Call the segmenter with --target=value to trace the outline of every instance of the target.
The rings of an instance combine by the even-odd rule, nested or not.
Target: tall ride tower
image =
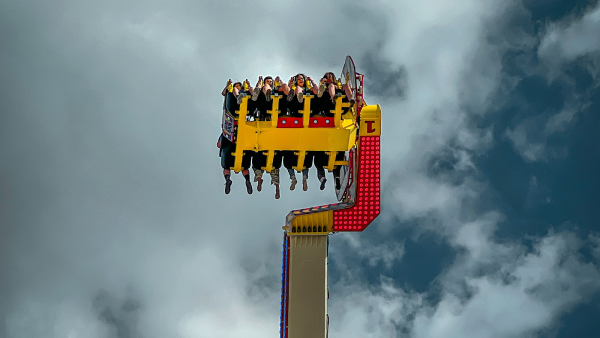
[[[352,99],[341,94],[336,96],[332,110],[318,113],[311,110],[311,101],[318,99],[309,94],[304,96],[303,107],[295,117],[287,115],[280,108],[285,98],[275,94],[266,112],[267,118],[261,120],[249,119],[249,98],[244,96],[239,104],[230,103],[226,98],[223,115],[223,137],[233,144],[229,152],[221,155],[230,157],[233,171],[238,172],[244,169],[244,158],[252,154],[266,155],[266,164],[263,169],[270,172],[276,166],[274,162],[280,152],[293,153],[297,158],[295,169],[300,172],[304,169],[305,157],[309,154],[319,153],[327,158],[325,168],[329,171],[338,170],[340,181],[336,186],[337,203],[296,210],[292,210],[287,216],[284,227],[281,302],[280,338],[324,338],[328,336],[329,319],[327,312],[328,289],[327,284],[328,247],[329,235],[341,232],[362,232],[380,214],[380,156],[381,110],[380,105],[366,105],[363,96],[363,75],[356,72],[353,60],[348,55],[337,87],[351,90]]]

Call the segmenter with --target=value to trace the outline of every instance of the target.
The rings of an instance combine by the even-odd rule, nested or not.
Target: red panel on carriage
[[[299,117],[279,117],[278,119],[277,128],[302,128],[303,126],[303,118]]]
[[[334,123],[334,118],[332,117],[312,117],[310,118],[309,127],[312,128],[332,128],[335,126]]]

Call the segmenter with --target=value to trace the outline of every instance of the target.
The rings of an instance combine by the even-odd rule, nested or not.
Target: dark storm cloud
[[[102,290],[97,293],[92,302],[92,308],[97,314],[100,321],[110,327],[110,337],[119,338],[139,338],[143,336],[137,331],[141,303],[129,293],[124,299],[115,299],[107,290]]]
[[[386,59],[382,54],[381,47],[367,51],[361,59],[361,71],[365,76],[365,88],[368,88],[368,94],[383,98],[389,97],[403,99],[408,86],[407,73],[406,68],[401,65],[398,65]]]
[[[455,142],[449,142],[449,146],[432,155],[427,164],[427,172],[430,177],[455,185],[463,184],[466,178],[475,174],[475,168],[469,161],[469,151],[455,144]]]

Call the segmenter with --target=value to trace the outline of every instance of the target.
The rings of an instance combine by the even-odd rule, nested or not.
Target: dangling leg
[[[266,84],[265,84],[263,88],[263,92],[265,96],[267,102],[271,101],[271,97],[272,89],[270,85]]]
[[[308,189],[308,184],[307,182],[308,178],[308,174],[309,170],[310,169],[306,168],[302,170],[303,182],[303,191],[307,191]]]
[[[262,189],[263,178],[262,180],[262,178],[263,170],[259,169],[253,168],[254,174],[254,182],[257,182],[257,191],[259,191],[259,193]]]
[[[278,199],[280,198],[280,191],[279,184],[280,186],[279,173],[279,168],[274,168],[271,172],[271,184],[274,184],[276,188],[276,191],[275,198]]]
[[[259,78],[256,86],[253,90],[252,95],[252,101],[256,101],[260,92],[260,91],[262,88],[262,76],[259,76]]]
[[[245,93],[241,92],[236,88],[234,88],[233,91],[233,93],[237,100],[237,104],[240,105],[241,105],[243,97],[247,96],[246,95]]]
[[[296,96],[298,100],[299,103],[303,103],[303,92],[301,87],[299,86],[295,88],[296,94]]]
[[[321,183],[320,188],[320,190],[324,190],[326,182],[327,181],[325,177],[325,172],[323,167],[317,167],[317,171],[318,179]]]
[[[246,182],[246,185],[248,194],[252,194],[252,188],[249,175],[249,171],[247,170],[243,170],[242,172]]]
[[[230,178],[230,170],[228,169],[224,169],[223,172],[225,180],[225,193],[228,194],[230,193],[230,189],[232,184],[232,182]]]
[[[221,135],[218,142],[218,146],[220,149],[221,165],[223,169],[223,173],[225,180],[225,193],[228,194],[230,193],[231,185],[232,185],[230,168],[234,165],[234,159],[232,155],[233,144],[228,140]]]
[[[333,173],[335,185],[336,190],[339,190],[341,187],[340,169],[339,167],[338,167],[333,170]]]
[[[317,97],[320,98],[321,98],[323,94],[327,88],[326,84],[324,82],[320,84],[318,90]]]
[[[291,183],[290,188],[291,192],[292,191],[294,190],[297,183],[297,181],[294,169],[287,169],[290,176]]]
[[[350,103],[350,107],[352,107],[353,104],[354,106],[355,100],[354,95],[350,87],[346,84],[345,84],[342,86],[347,98]]]
[[[332,101],[335,103],[336,94],[335,93],[335,86],[333,84],[329,84],[328,87],[328,91],[330,95]]]
[[[287,95],[289,94],[290,88],[288,85],[289,84],[282,83],[280,87],[284,94]],[[281,81],[280,79],[279,81]]]

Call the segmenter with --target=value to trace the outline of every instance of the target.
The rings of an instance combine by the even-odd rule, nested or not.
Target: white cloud
[[[568,18],[562,22],[549,24],[546,28],[546,34],[541,40],[538,52],[540,57],[550,69],[553,76],[557,75],[562,65],[574,60],[579,57],[589,54],[595,54],[596,58],[600,57],[598,53],[600,50],[600,36],[597,31],[600,31],[600,4],[596,8],[592,8],[580,18],[576,19]]]
[[[422,295],[415,293],[407,293],[390,279],[383,277],[378,285],[374,285],[370,288],[365,288],[352,285],[352,281],[346,281],[343,285],[337,286],[340,290],[338,297],[329,299],[330,336],[359,337],[385,337],[396,336],[400,332],[409,333],[412,326],[412,315],[422,307],[425,303]]]
[[[61,8],[27,7],[20,2],[7,3],[15,8],[0,13],[27,13],[9,22],[18,34],[10,35],[13,48],[4,50],[9,67],[2,69],[10,86],[2,122],[0,171],[10,177],[8,200],[2,199],[1,225],[8,224],[9,242],[0,246],[3,285],[0,294],[0,313],[6,313],[8,337],[41,336],[101,337],[113,333],[91,308],[98,291],[106,290],[119,305],[128,286],[136,291],[141,305],[135,333],[150,337],[225,337],[274,335],[278,330],[280,231],[287,210],[332,201],[332,196],[319,193],[312,179],[309,193],[282,191],[282,200],[273,202],[271,187],[247,197],[243,191],[241,176],[235,177],[232,195],[224,196],[216,148],[222,88],[227,78],[255,78],[261,74],[289,76],[299,70],[318,76],[330,69],[339,70],[345,54],[354,55],[359,71],[366,49],[395,66],[405,66],[407,76],[405,100],[385,99],[368,92],[368,103],[383,102],[384,126],[383,135],[386,205],[381,219],[394,216],[403,221],[417,221],[420,229],[438,234],[454,247],[467,251],[437,278],[443,290],[441,305],[426,304],[427,294],[413,293],[384,276],[378,285],[357,284],[365,278],[343,278],[330,302],[332,336],[367,337],[394,336],[400,327],[418,337],[437,334],[443,329],[463,337],[470,333],[469,319],[485,322],[495,313],[509,317],[531,310],[531,321],[513,330],[544,327],[589,290],[570,277],[576,272],[595,277],[597,273],[572,257],[568,266],[558,264],[543,241],[538,246],[540,252],[526,254],[515,244],[498,243],[493,237],[500,215],[492,212],[482,215],[468,206],[488,188],[469,175],[477,172],[472,156],[486,152],[493,142],[491,129],[481,130],[469,123],[470,113],[483,114],[500,79],[502,47],[491,44],[484,34],[511,4],[504,1],[466,1],[454,3],[429,0],[364,4],[359,2],[249,3],[235,4],[181,1],[66,3]],[[403,258],[402,244],[368,245],[357,236],[348,241],[370,265],[391,268]],[[524,272],[540,264],[540,272],[573,286],[571,291],[560,291],[554,303],[526,292],[532,286],[556,287],[533,279]],[[461,181],[429,176],[425,169],[433,156],[446,151]],[[477,275],[483,266],[496,273],[501,264],[509,264],[501,271],[517,280],[504,286],[495,275]],[[560,132],[573,117],[565,113],[547,123],[548,132]],[[466,304],[457,290],[465,283],[478,291]],[[504,291],[509,296],[499,309],[489,305]],[[555,252],[574,257],[567,242]],[[380,224],[377,233],[396,231],[392,224]],[[504,321],[490,329],[504,334]],[[356,273],[351,264],[345,277]]]
[[[380,284],[366,289],[348,285],[351,280],[332,287],[340,290],[330,302],[330,313],[332,320],[332,335],[359,337],[392,336],[401,332],[411,337],[535,337],[537,332],[556,328],[557,317],[579,303],[588,300],[589,296],[600,289],[600,273],[594,264],[584,262],[578,253],[579,247],[585,243],[574,234],[569,232],[555,233],[551,232],[538,240],[530,251],[523,246],[494,241],[492,233],[482,235],[480,225],[473,224],[464,226],[462,232],[480,232],[479,239],[471,241],[475,246],[464,241],[464,234],[458,236],[458,241],[467,244],[467,254],[438,279],[442,292],[439,302],[431,303],[425,294],[404,291],[402,287],[385,278],[381,279]],[[454,292],[458,285],[467,286],[468,293]],[[482,251],[481,245],[490,246]],[[472,268],[465,270],[466,265]]]
[[[550,158],[559,158],[566,157],[567,153],[567,149],[563,147],[555,147],[548,150],[547,143],[548,138],[555,134],[564,132],[568,126],[572,125],[575,121],[576,115],[582,108],[575,108],[571,103],[567,103],[567,106],[559,112],[547,118],[547,114],[543,114],[526,119],[513,129],[508,128],[504,134],[512,143],[515,149],[527,162],[546,161]],[[544,127],[541,131],[539,126],[544,123]]]
[[[544,142],[538,142],[529,139],[529,133],[525,122],[518,125],[514,130],[508,129],[506,130],[505,134],[513,144],[514,147],[518,152],[525,160],[529,162],[533,162],[541,159],[544,160],[546,159],[546,148],[545,139]]]
[[[357,234],[343,234],[334,236],[332,240],[344,240],[352,251],[357,253],[361,259],[365,259],[370,267],[376,267],[381,262],[387,269],[391,269],[395,263],[399,262],[404,254],[404,242],[391,241],[379,244],[377,243],[365,243],[358,238],[361,238],[355,235]]]
[[[451,294],[444,295],[433,316],[418,316],[415,322],[415,332],[418,337],[456,336],[469,337],[500,337],[533,336],[536,331],[554,327],[557,315],[568,310],[575,304],[588,299],[589,295],[598,291],[600,272],[593,264],[584,263],[576,252],[582,243],[573,233],[551,233],[535,244],[533,252],[523,252],[515,261],[509,260],[501,261],[502,265],[497,274],[488,273],[482,276],[467,275],[465,280],[473,294],[469,300],[460,299]],[[524,249],[515,246],[511,251]]]
[[[600,30],[600,5],[590,9],[580,18],[568,17],[562,21],[549,23],[540,39],[538,50],[538,55],[542,62],[549,70],[549,82],[559,79],[571,87],[573,81],[565,76],[562,72],[564,65],[584,56],[590,56],[582,64],[596,80],[598,86],[600,57],[600,35],[596,33]],[[507,129],[505,135],[512,143],[515,149],[527,162],[545,161],[549,159],[566,157],[568,153],[566,147],[547,147],[547,141],[549,137],[555,134],[564,132],[575,120],[577,113],[589,106],[589,99],[585,93],[569,97],[571,93],[567,92],[565,106],[560,112],[543,112],[539,115],[525,120],[512,129]],[[535,73],[542,74],[545,70],[529,65]],[[545,127],[540,130],[541,124]]]

